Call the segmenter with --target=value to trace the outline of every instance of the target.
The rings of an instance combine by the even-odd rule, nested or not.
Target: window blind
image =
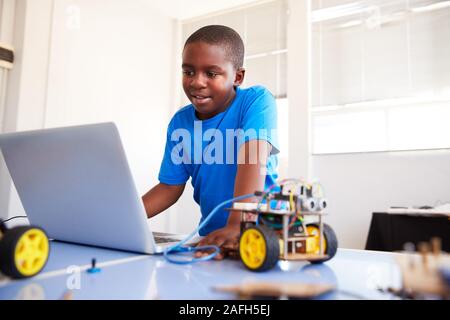
[[[313,107],[343,105],[364,102],[408,98],[414,98],[431,101],[450,97],[450,32],[450,1],[410,0],[366,0],[358,1],[336,0],[313,0],[312,27],[313,46],[312,50],[313,64]]]
[[[312,79],[312,137],[314,154],[408,150],[440,149],[450,147],[450,60],[450,1],[414,0],[312,0]]]

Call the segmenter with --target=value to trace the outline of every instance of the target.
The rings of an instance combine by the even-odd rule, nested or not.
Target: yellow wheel
[[[337,238],[332,228],[328,224],[323,224],[323,232],[322,245],[323,253],[327,255],[328,257],[324,259],[311,261],[313,263],[319,263],[327,261],[334,257],[337,251],[338,245]],[[314,236],[310,238],[307,243],[307,253],[316,254],[320,254],[320,244],[319,240],[320,236],[320,230],[318,224],[308,224],[306,228],[308,235]]]
[[[278,237],[276,233],[272,230],[263,226],[255,226],[247,229],[243,232],[240,238],[239,249],[241,259],[243,263],[249,270],[256,271],[264,271],[270,269],[275,266],[278,261],[280,250]]]
[[[307,246],[307,253],[319,254],[320,252],[320,245],[319,241],[320,233],[319,227],[315,224],[311,224],[306,227],[308,235],[312,236],[314,237],[311,237],[310,245]],[[326,242],[325,238],[324,236],[322,240],[322,245],[323,251],[325,254],[327,245]]]
[[[0,243],[0,258],[1,256],[0,269],[4,274],[13,278],[25,278],[33,276],[39,273],[43,268],[48,260],[49,252],[49,246],[48,237],[42,229],[35,227],[28,226],[24,227],[18,227],[8,230],[4,235]]]

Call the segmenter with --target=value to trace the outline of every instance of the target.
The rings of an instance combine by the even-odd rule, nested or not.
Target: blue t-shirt
[[[226,110],[212,118],[203,121],[198,119],[192,104],[180,109],[173,117],[168,127],[165,151],[159,174],[159,182],[170,185],[178,185],[186,183],[190,177],[194,191],[194,199],[200,206],[202,215],[200,224],[218,204],[234,197],[234,187],[238,164],[238,152],[242,144],[251,140],[264,140],[272,144],[272,151],[268,160],[265,187],[274,184],[277,178],[277,159],[276,155],[279,151],[277,136],[277,113],[275,100],[272,94],[263,87],[257,86],[246,89],[236,88],[236,95],[233,101]],[[203,236],[226,225],[229,212],[222,209],[215,214],[208,224],[199,230],[199,234]]]

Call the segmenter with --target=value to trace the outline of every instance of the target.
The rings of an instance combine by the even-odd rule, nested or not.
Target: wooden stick
[[[440,238],[436,237],[435,237],[431,239],[431,241],[432,251],[434,256],[437,257],[441,254],[442,242]]]
[[[418,245],[418,248],[422,258],[422,262],[425,269],[428,269],[428,255],[430,251],[430,246],[428,243],[424,242],[420,242]]]

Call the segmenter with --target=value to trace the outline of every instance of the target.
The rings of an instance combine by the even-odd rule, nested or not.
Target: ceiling
[[[189,19],[219,11],[251,3],[262,2],[255,0],[144,0],[146,3],[165,15],[178,19],[183,20]]]

